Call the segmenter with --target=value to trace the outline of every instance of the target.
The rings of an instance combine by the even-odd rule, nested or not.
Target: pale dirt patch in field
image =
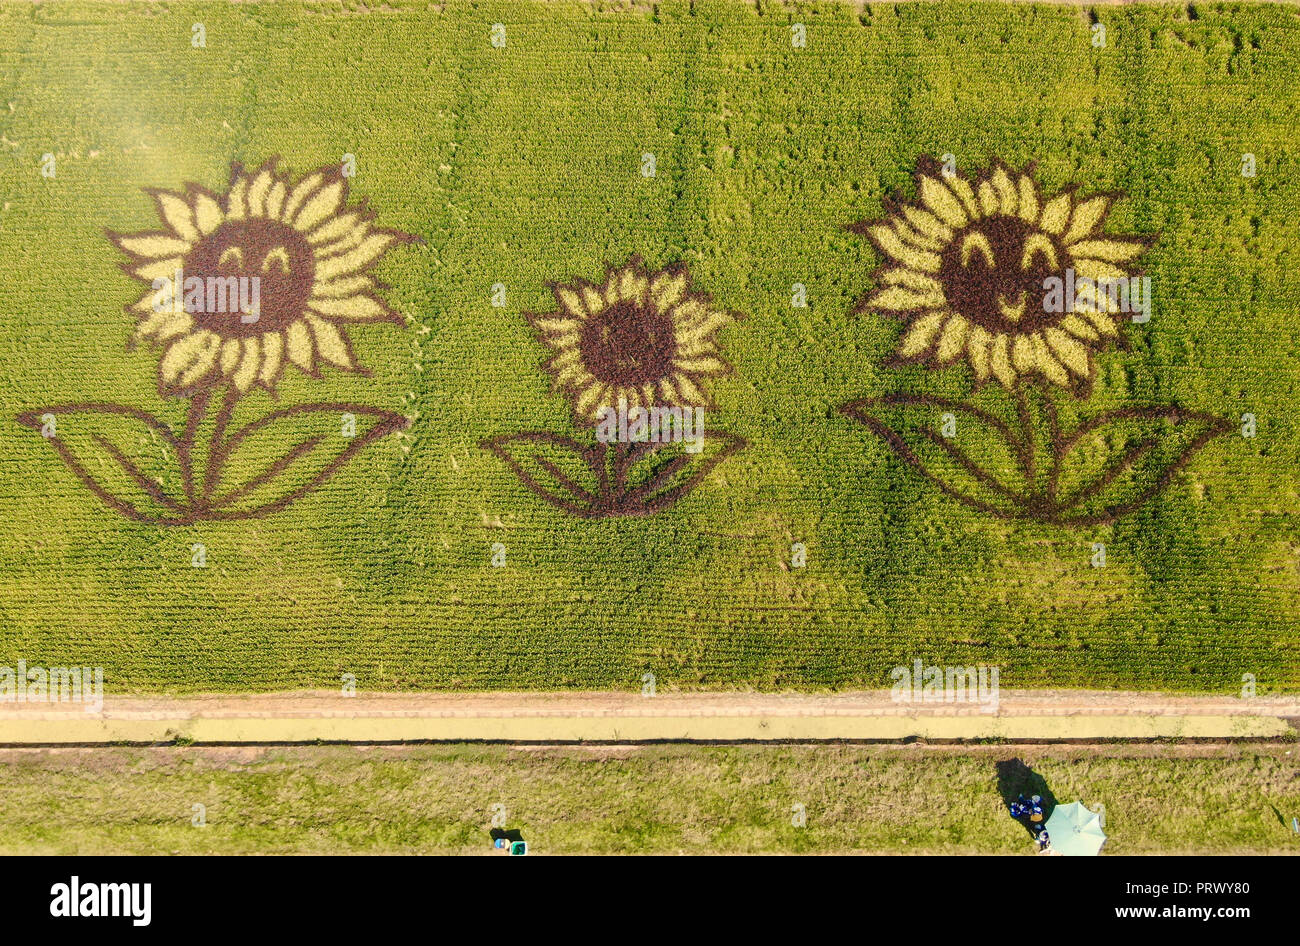
[[[1293,697],[1241,698],[1150,693],[1079,691],[1002,691],[995,713],[972,703],[894,702],[888,690],[837,694],[671,693],[650,697],[626,693],[363,694],[349,698],[335,692],[106,698],[101,712],[88,714],[80,704],[0,703],[0,745],[186,742],[269,744],[328,742],[378,743],[488,741],[502,743],[696,741],[866,741],[1003,739],[1011,741],[1182,738],[1277,738],[1295,731],[1286,721],[1300,716],[1300,701]]]

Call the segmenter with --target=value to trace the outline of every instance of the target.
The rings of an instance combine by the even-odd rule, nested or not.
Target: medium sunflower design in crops
[[[250,173],[236,166],[227,193],[221,197],[195,185],[183,193],[152,190],[165,230],[110,238],[132,258],[123,268],[152,287],[131,309],[140,318],[136,336],[164,347],[159,366],[160,389],[166,394],[191,393],[201,387],[230,386],[243,393],[258,385],[272,391],[286,364],[318,378],[322,364],[346,371],[359,370],[345,329],[349,323],[403,322],[376,294],[377,284],[368,272],[393,244],[408,238],[403,234],[374,228],[374,213],[348,204],[348,181],[336,166],[318,170],[296,181],[270,163]]]
[[[483,446],[503,458],[525,486],[555,506],[585,518],[651,514],[678,502],[720,461],[746,445],[740,437],[705,426],[705,414],[715,409],[708,382],[732,371],[722,352],[716,333],[739,317],[714,305],[707,295],[693,290],[687,268],[676,265],[653,273],[635,256],[625,264],[609,268],[600,283],[580,279],[550,286],[557,308],[547,313],[524,313],[540,341],[553,352],[543,368],[553,379],[553,389],[568,399],[575,423],[594,443],[540,430],[490,438]]]
[[[319,380],[324,367],[365,374],[352,349],[348,329],[361,325],[404,322],[379,296],[381,286],[370,272],[390,248],[415,237],[375,226],[376,212],[349,202],[349,182],[339,166],[328,166],[295,178],[273,160],[250,172],[235,163],[223,194],[192,183],[180,191],[146,189],[156,203],[161,229],[130,234],[108,233],[109,239],[129,257],[122,269],[148,286],[141,298],[126,308],[137,324],[129,345],[144,341],[159,347],[157,378],[160,396],[190,400],[180,433],[146,412],[123,405],[91,403],[68,404],[25,412],[19,421],[41,431],[82,481],[113,509],[133,519],[162,524],[257,517],[280,510],[323,482],[367,444],[407,425],[403,415],[361,404],[305,403],[274,411],[233,432],[229,428],[237,403],[259,387],[273,396],[288,366]],[[231,460],[241,453],[259,457],[260,470]],[[138,456],[144,440],[161,445],[160,455]],[[283,448],[264,443],[275,435],[285,440]]]
[[[968,370],[973,394],[990,384],[1004,391],[1009,403],[958,402],[922,394],[896,394],[848,402],[841,410],[871,428],[904,460],[954,498],[993,515],[1068,524],[1101,524],[1133,510],[1163,489],[1198,449],[1228,426],[1222,419],[1169,406],[1131,406],[1086,420],[1067,431],[1054,392],[1070,392],[1076,402],[1090,398],[1098,371],[1098,356],[1112,347],[1125,347],[1124,323],[1150,320],[1151,284],[1135,264],[1154,242],[1152,237],[1106,232],[1107,217],[1122,194],[1103,193],[1080,196],[1076,187],[1045,195],[1031,165],[1017,171],[999,161],[969,177],[924,158],[917,165],[915,198],[888,201],[884,218],[851,224],[849,230],[868,236],[882,257],[873,288],[856,307],[858,313],[896,316],[904,322],[891,365],[944,369],[961,363]]]

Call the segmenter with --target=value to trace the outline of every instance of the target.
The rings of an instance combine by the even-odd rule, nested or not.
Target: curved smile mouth
[[[1009,303],[1004,295],[999,292],[997,299],[1000,312],[1007,319],[1012,322],[1019,322],[1023,316],[1027,306],[1027,291],[1022,291],[1018,294],[1016,303],[1013,305]]]

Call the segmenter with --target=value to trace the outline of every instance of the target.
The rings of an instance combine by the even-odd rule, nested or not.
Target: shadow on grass
[[[1030,821],[1028,815],[1014,819],[1023,825],[1031,837],[1036,837],[1037,832],[1047,822],[1058,802],[1042,775],[1034,771],[1019,758],[1000,761],[996,764],[998,790],[1004,804],[1007,808],[1022,795],[1027,799],[1035,795],[1040,796],[1043,813],[1043,821],[1036,824]]]

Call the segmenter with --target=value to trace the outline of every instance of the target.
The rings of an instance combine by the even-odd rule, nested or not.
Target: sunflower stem
[[[206,463],[202,497],[205,504],[209,501],[217,484],[220,473],[228,454],[228,444],[225,439],[225,431],[240,396],[238,389],[232,385],[226,390],[210,442],[207,465]]]
[[[1024,388],[1017,387],[1015,393],[1018,418],[1025,449],[1024,462],[1026,477],[1030,485],[1030,496],[1045,501],[1048,506],[1055,505],[1057,486],[1060,470],[1063,441],[1056,404],[1051,391],[1035,389],[1039,410],[1046,425],[1048,456],[1044,457],[1047,475],[1046,481],[1040,486],[1038,482],[1038,431],[1035,419],[1035,412],[1030,409],[1030,396]]]
[[[1036,438],[1032,416],[1029,408],[1027,396],[1023,388],[1017,384],[1014,393],[1023,446],[1022,463],[1031,495],[1038,495],[1035,452]]]
[[[1043,392],[1041,396],[1044,416],[1047,420],[1051,452],[1051,467],[1046,485],[1046,496],[1050,503],[1056,504],[1057,486],[1062,461],[1063,445],[1057,408],[1051,392]]]
[[[198,391],[191,400],[187,412],[185,427],[177,447],[178,459],[181,467],[183,487],[189,509],[193,512],[197,507],[193,463],[193,451],[198,431],[207,412],[211,394],[208,389]]]

